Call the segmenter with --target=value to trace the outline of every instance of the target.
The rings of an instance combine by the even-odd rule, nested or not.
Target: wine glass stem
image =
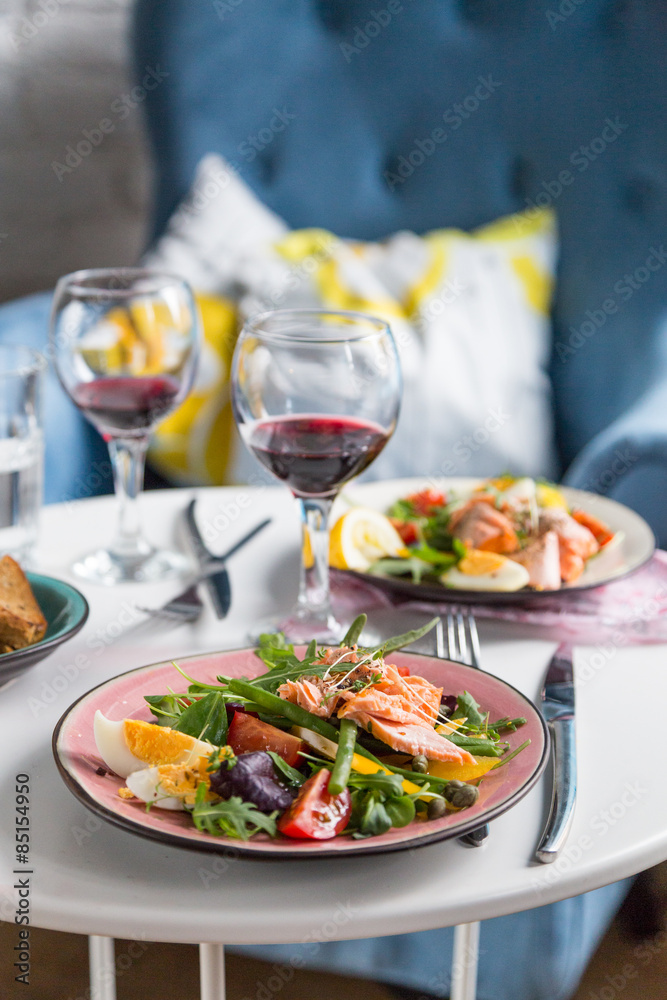
[[[328,520],[333,500],[327,499],[305,498],[297,497],[300,507],[302,522],[302,554],[297,614],[306,617],[317,617],[323,624],[333,617],[330,602],[329,569],[329,533]]]
[[[148,438],[140,439],[113,439],[108,443],[113,471],[115,490],[119,503],[119,514],[116,537],[111,547],[111,553],[122,560],[130,560],[134,558],[144,558],[150,550],[150,546],[142,537],[138,499],[143,486],[145,460],[148,444]]]

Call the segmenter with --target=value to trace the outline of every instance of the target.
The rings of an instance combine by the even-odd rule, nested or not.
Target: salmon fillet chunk
[[[466,547],[503,554],[514,552],[518,547],[518,538],[513,526],[508,517],[485,500],[473,499],[452,513],[449,523],[449,530],[452,536],[460,540]]]
[[[414,755],[423,754],[429,759],[446,762],[475,763],[474,759],[469,752],[455,745],[445,737],[424,725],[395,722],[377,718],[359,710],[351,717],[375,737],[384,742],[398,752]]]

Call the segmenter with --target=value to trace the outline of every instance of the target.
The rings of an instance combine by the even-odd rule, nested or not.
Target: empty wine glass
[[[145,457],[151,433],[156,424],[182,403],[192,386],[198,358],[200,333],[197,307],[188,284],[179,278],[135,268],[81,270],[61,278],[56,286],[51,317],[51,351],[58,377],[71,399],[104,438],[109,448],[120,512],[117,534],[108,550],[103,548],[79,559],[72,567],[77,574],[95,583],[112,584],[127,581],[155,581],[185,571],[189,561],[179,553],[156,549],[142,535],[137,501],[143,484]]]
[[[254,455],[281,481],[288,485],[299,503],[303,529],[300,586],[297,606],[287,620],[271,623],[265,630],[281,629],[291,641],[339,642],[345,630],[334,618],[330,602],[328,559],[329,549],[328,519],[333,500],[343,484],[364,470],[382,450],[396,427],[401,395],[401,374],[396,346],[388,325],[380,319],[356,313],[298,309],[269,311],[247,320],[237,343],[232,364],[232,399],[234,412],[243,440]]]

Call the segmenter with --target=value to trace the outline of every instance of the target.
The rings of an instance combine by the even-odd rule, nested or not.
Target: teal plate
[[[82,628],[88,617],[89,607],[85,598],[76,588],[62,581],[48,576],[27,572],[27,577],[36,599],[47,621],[47,629],[43,639],[27,647],[0,655],[0,686],[50,654],[55,648],[72,637]]]

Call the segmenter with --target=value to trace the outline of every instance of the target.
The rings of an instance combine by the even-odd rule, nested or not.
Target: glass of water
[[[0,555],[9,554],[23,565],[30,564],[37,536],[39,512],[42,501],[43,479],[42,379],[46,364],[45,358],[37,352],[26,347],[0,345]]]

